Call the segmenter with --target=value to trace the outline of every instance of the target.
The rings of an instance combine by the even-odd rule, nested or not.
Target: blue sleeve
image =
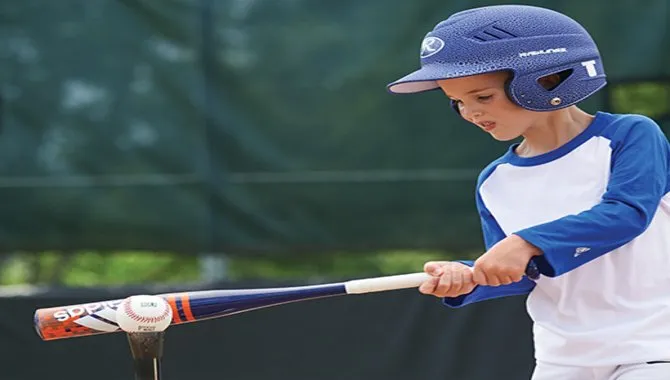
[[[507,285],[495,286],[476,286],[472,292],[458,297],[445,297],[442,302],[447,306],[454,308],[460,307],[477,302],[492,299],[510,296],[524,295],[529,293],[535,287],[535,282],[524,276],[521,281]],[[500,227],[497,222],[483,203],[477,190],[476,197],[477,207],[480,217],[485,245],[487,250],[499,241],[507,237]],[[494,169],[486,169],[480,177],[479,184],[484,180]],[[458,261],[472,267],[475,261]]]
[[[638,116],[630,119],[628,124],[619,126],[611,135],[612,158],[608,186],[599,204],[590,209],[575,215],[569,215],[559,219],[515,232],[519,236],[542,250],[543,254],[533,259],[542,273],[547,276],[554,277],[566,273],[629,242],[646,230],[659,206],[661,199],[670,189],[670,144],[658,125],[649,118]]]

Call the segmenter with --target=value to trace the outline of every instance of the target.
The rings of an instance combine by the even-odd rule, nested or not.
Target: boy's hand
[[[418,288],[421,293],[438,297],[455,297],[472,292],[477,285],[474,281],[472,268],[466,265],[456,262],[438,261],[427,262],[424,266],[424,271],[433,277],[426,281]]]
[[[524,275],[529,262],[532,257],[543,254],[540,250],[517,235],[510,235],[493,246],[484,254],[475,261],[473,273],[474,282],[479,285],[497,286],[510,284],[521,280]]]

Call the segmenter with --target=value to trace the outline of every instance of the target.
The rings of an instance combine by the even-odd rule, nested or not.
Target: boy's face
[[[538,118],[538,113],[529,111],[511,102],[507,96],[504,86],[506,81],[510,74],[505,72],[490,73],[458,78],[447,79],[437,81],[438,85],[449,98],[456,101],[462,117],[468,121],[478,126],[499,141],[509,141],[521,136]]]

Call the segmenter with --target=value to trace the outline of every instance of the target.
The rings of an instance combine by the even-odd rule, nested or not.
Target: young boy
[[[605,86],[606,80],[599,52],[588,32],[575,21],[560,13],[537,7],[510,5],[478,8],[454,14],[427,34],[421,46],[421,68],[388,86],[391,93],[413,93],[440,88],[451,101],[452,107],[464,118],[501,142],[523,137],[481,172],[476,186],[476,201],[487,251],[474,262],[428,262],[423,269],[434,277],[420,287],[420,292],[443,298],[444,304],[453,308],[492,298],[528,294],[527,309],[533,321],[536,365],[532,380],[587,380],[670,379],[670,144],[657,124],[646,116],[584,112],[575,105]],[[536,282],[523,274],[530,261],[542,272]]]

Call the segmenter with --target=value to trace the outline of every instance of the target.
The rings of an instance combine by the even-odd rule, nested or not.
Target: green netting
[[[3,132],[0,141],[0,247],[4,250],[85,249],[162,249],[188,252],[223,251],[231,254],[255,251],[278,253],[391,248],[481,249],[482,243],[474,202],[474,182],[479,171],[507,148],[459,119],[439,92],[398,97],[387,93],[384,85],[417,67],[419,41],[436,22],[461,9],[492,3],[488,1],[419,1],[202,0],[44,1],[0,2],[0,74],[3,102]],[[587,111],[646,112],[670,131],[670,41],[667,30],[670,8],[667,1],[616,2],[600,1],[536,1],[514,2],[548,6],[571,15],[586,26],[600,45],[611,85],[582,105]]]

